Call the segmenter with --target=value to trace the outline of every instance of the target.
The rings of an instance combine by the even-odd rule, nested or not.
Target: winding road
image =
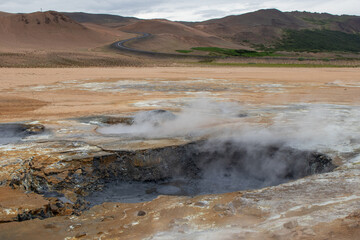
[[[238,59],[239,57],[221,56],[194,55],[190,54],[165,53],[148,51],[144,50],[137,49],[131,48],[125,45],[125,43],[127,43],[131,41],[139,40],[143,40],[149,38],[151,38],[153,35],[149,33],[137,32],[130,32],[128,33],[139,34],[139,36],[123,40],[118,41],[112,44],[111,43],[111,47],[121,51],[133,54],[144,55],[155,57],[170,58],[193,58],[202,59],[231,58]],[[258,59],[260,58],[266,60],[296,60],[299,58],[297,57],[245,57],[241,57],[242,58],[254,59]],[[302,60],[312,61],[316,61],[319,59],[308,58],[304,58]],[[326,60],[329,61],[333,61],[333,59],[329,59],[331,60]]]
[[[212,56],[213,57],[201,55],[190,55],[171,53],[165,53],[142,50],[131,48],[125,45],[125,43],[127,43],[131,41],[139,40],[143,40],[152,37],[152,34],[148,33],[135,32],[142,35],[128,39],[118,41],[112,44],[111,43],[111,47],[119,50],[123,52],[126,52],[134,54],[145,55],[154,57],[158,57],[187,58],[203,58],[201,59],[215,58]]]

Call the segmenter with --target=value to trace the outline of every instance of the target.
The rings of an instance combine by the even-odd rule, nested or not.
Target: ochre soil
[[[99,90],[91,91],[85,89],[68,87],[64,88],[48,88],[54,85],[58,86],[65,82],[75,80],[84,83],[109,83],[121,80],[141,81],[145,79],[153,79],[150,81],[172,81],[168,85],[175,84],[184,85],[180,81],[195,79],[203,79],[207,87],[215,89],[207,92],[226,101],[235,101],[241,104],[252,104],[277,105],[293,103],[323,103],[360,104],[359,87],[360,71],[355,68],[250,68],[220,67],[211,68],[189,67],[160,67],[158,68],[90,68],[18,69],[6,68],[0,69],[0,107],[1,121],[5,122],[25,120],[50,119],[60,119],[68,117],[75,117],[100,114],[118,114],[142,110],[133,103],[154,100],[193,97],[198,95],[189,95],[186,91],[175,94],[160,89],[156,91],[131,89],[125,91],[111,92]],[[281,84],[279,91],[263,91],[258,87],[264,84]],[[236,91],[231,91],[231,84],[239,84],[251,87]],[[228,90],[221,89],[223,84],[222,78],[226,80]],[[184,87],[192,86],[189,84]]]

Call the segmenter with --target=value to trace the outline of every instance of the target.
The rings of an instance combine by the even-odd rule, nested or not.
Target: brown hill
[[[119,28],[121,30],[127,32],[144,32],[154,35],[150,38],[142,41],[131,43],[131,47],[147,50],[166,52],[174,52],[175,50],[186,49],[201,46],[209,46],[231,48],[243,48],[244,46],[232,43],[221,38],[221,37],[210,34],[183,24],[162,19],[156,19],[152,20],[144,20]]]
[[[136,33],[145,32],[153,34],[150,38],[137,41],[127,42],[128,46],[139,49],[162,52],[173,52],[177,50],[185,50],[195,47],[215,47],[245,49],[249,49],[256,44],[264,44],[268,46],[273,46],[284,36],[284,32],[289,29],[296,30],[309,29],[307,30],[322,29],[336,31],[333,35],[342,32],[351,34],[360,32],[360,17],[344,15],[340,16],[322,13],[297,12],[282,12],[275,9],[259,10],[259,11],[200,22],[174,22],[160,19],[148,20],[142,20],[135,18],[103,14],[71,13],[60,13],[52,11],[27,14],[15,14],[0,12],[0,51],[16,51],[22,49],[38,49],[53,50],[89,48],[110,44],[116,40],[130,38]],[[311,36],[316,39],[316,34]]]
[[[333,15],[326,13],[319,13],[303,12],[296,11],[287,13],[286,14],[296,17],[301,21],[307,22],[309,28],[316,29],[326,29],[335,31],[339,31],[347,33],[356,33],[360,32],[360,17],[356,16],[346,15]]]
[[[266,9],[240,15],[228,16],[223,18],[210,20],[202,22],[192,23],[187,24],[197,29],[213,35],[220,36],[235,43],[262,44],[271,45],[277,40],[282,38],[285,30],[296,30],[309,29],[307,30],[324,29],[349,33],[360,33],[360,17],[356,16],[342,15],[341,16],[324,13],[316,13],[293,11],[295,12],[284,12],[274,9]]]
[[[64,15],[57,12],[50,11],[48,12],[37,12],[29,14],[0,14],[0,45],[2,50],[7,49],[57,49],[84,48],[93,47],[109,43],[115,40],[116,36],[106,32],[90,29],[76,22]]]
[[[89,23],[96,24],[104,26],[112,27],[119,27],[127,25],[141,20],[138,19],[133,17],[124,17],[115,15],[105,14],[92,14],[80,12],[64,12],[63,14],[69,17],[75,21],[81,23]]]
[[[241,15],[228,16],[223,18],[210,20],[193,24],[193,27],[199,30],[215,35],[224,37],[224,38],[236,43],[248,42],[257,43],[265,43],[273,40],[281,36],[282,32],[281,29],[297,29],[306,28],[308,24],[295,17],[275,9],[270,9],[266,10],[261,10],[254,12]]]
[[[0,17],[3,16],[8,16],[13,14],[5,12],[4,12],[0,11]]]

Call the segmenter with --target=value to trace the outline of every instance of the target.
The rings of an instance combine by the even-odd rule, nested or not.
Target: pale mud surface
[[[181,68],[90,68],[68,69],[0,69],[0,113],[2,123],[20,122],[10,128],[1,125],[2,142],[0,148],[0,239],[240,239],[356,239],[360,234],[360,128],[358,121],[360,114],[360,73],[358,69],[252,68]],[[161,195],[151,201],[136,203],[125,203],[123,194],[116,196],[111,191],[131,192],[131,186],[126,185],[109,188],[101,179],[127,178],[124,168],[128,167],[132,179],[143,181],[167,178],[174,170],[158,171],[182,154],[191,142],[211,139],[200,150],[219,156],[228,155],[227,143],[241,143],[250,160],[258,159],[261,146],[265,153],[275,145],[283,149],[295,149],[320,152],[330,156],[338,167],[331,172],[316,174],[284,183],[272,178],[283,166],[267,162],[254,167],[268,180],[265,188],[228,193],[196,196],[168,196],[180,194],[174,184],[162,190],[153,186]],[[104,187],[104,199],[113,202],[103,203],[83,211],[79,198]],[[208,177],[234,176],[235,172],[215,163],[203,173]],[[152,112],[144,112],[153,109],[171,110],[164,118],[153,118]],[[143,201],[154,199],[155,195],[144,196]],[[140,185],[135,192],[149,191]],[[247,179],[234,178],[234,185]],[[264,162],[273,159],[265,154]],[[250,173],[255,169],[245,165]],[[103,192],[96,192],[98,200]],[[278,153],[271,150],[269,156]]]

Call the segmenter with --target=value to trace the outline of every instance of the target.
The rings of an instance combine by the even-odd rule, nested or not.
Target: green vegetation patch
[[[215,62],[207,63],[203,62],[199,62],[196,64],[201,64],[215,66],[224,66],[245,67],[274,67],[295,68],[341,68],[356,67],[360,67],[359,65],[355,66],[342,65],[334,64],[311,64],[305,63],[301,64],[289,63],[223,63]]]
[[[316,15],[301,17],[302,21],[303,20],[313,24],[322,26],[329,25],[333,24],[346,22],[347,20],[352,19],[352,16],[348,16],[344,15],[340,16],[330,15],[325,14],[325,16],[322,15],[324,14],[317,15],[319,14],[314,14]]]
[[[313,24],[320,25],[325,25],[330,23],[332,22],[327,19],[323,19],[307,18],[301,18],[305,21],[309,22]]]
[[[176,50],[176,52],[183,53],[190,53],[194,51],[192,50]]]
[[[302,30],[298,31],[294,30],[287,30],[284,35],[281,41],[274,46],[276,50],[294,51],[305,52],[303,51],[316,52],[332,51],[355,52],[360,52],[360,34],[348,34],[343,32],[327,30],[323,29],[324,30]]]
[[[210,52],[209,53],[209,55],[213,55],[230,56],[249,57],[258,57],[269,56],[273,56],[275,55],[271,52],[260,52],[248,50],[238,49],[219,48],[217,47],[194,47],[193,50]]]

